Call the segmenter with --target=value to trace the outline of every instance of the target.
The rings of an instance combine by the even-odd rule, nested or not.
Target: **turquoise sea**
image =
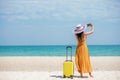
[[[47,46],[0,46],[0,56],[65,56],[66,54],[66,46],[68,45],[49,45]],[[88,45],[89,52],[91,56],[120,56],[120,45]],[[72,55],[75,55],[76,46],[74,45],[72,45]]]

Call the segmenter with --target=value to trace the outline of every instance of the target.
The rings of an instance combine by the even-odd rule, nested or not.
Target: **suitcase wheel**
[[[73,75],[71,75],[70,78],[73,79]]]
[[[63,78],[66,78],[65,74],[64,76],[63,74]]]
[[[73,75],[69,76],[71,77],[67,77],[73,79]],[[63,78],[66,78],[65,74],[64,76],[63,74]]]

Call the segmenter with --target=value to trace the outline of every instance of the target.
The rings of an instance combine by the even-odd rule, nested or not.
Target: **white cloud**
[[[3,18],[2,16],[6,16],[7,17],[3,17],[6,19],[8,18],[10,20],[23,20],[36,19],[40,19],[40,20],[44,19],[48,19],[53,18],[57,20],[62,19],[60,20],[64,19],[63,20],[67,17],[73,18],[80,17],[85,18],[100,19],[105,18],[103,19],[109,20],[111,18],[115,17],[119,17],[120,7],[119,2],[120,4],[120,1],[112,0],[90,0],[57,0],[33,0],[35,1],[29,0],[10,0],[12,1],[5,0],[7,1],[2,1],[2,3],[0,3],[1,7],[0,8],[0,18]]]

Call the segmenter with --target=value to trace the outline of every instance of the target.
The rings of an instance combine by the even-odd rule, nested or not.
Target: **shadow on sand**
[[[50,77],[58,78],[63,79],[64,79],[63,75],[50,75]],[[74,75],[73,78],[81,78],[80,76],[78,76]],[[82,78],[87,78],[89,77],[85,76],[83,77]]]

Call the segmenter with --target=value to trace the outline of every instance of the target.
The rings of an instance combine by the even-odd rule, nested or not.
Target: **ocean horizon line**
[[[53,45],[49,44],[51,45],[0,45],[1,46],[77,46],[77,43],[76,45],[74,44],[70,44],[58,45],[60,44]],[[120,44],[88,44],[88,46],[115,46],[113,45],[117,46],[115,45],[120,45]]]

